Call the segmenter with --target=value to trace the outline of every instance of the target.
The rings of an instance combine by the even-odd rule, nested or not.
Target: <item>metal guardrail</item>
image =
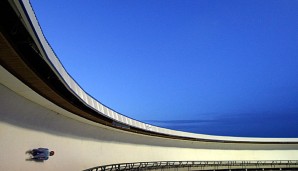
[[[140,171],[149,170],[178,170],[176,171],[183,170],[234,170],[232,169],[241,170],[285,170],[283,169],[290,170],[298,170],[298,160],[270,160],[266,161],[262,160],[263,161],[164,161],[148,162],[126,163],[115,164],[100,166],[84,170],[85,171],[133,171],[142,170]]]

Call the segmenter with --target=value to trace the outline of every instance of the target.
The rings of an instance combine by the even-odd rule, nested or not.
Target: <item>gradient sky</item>
[[[236,136],[273,137],[298,137],[298,0],[198,0],[194,1],[188,0],[76,0],[68,1],[54,0],[48,1],[30,0],[45,36],[68,72],[85,91],[104,104],[125,115],[147,123],[168,128],[205,134]]]

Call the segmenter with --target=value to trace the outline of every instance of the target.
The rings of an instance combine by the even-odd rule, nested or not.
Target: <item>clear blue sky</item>
[[[276,137],[298,137],[298,0],[292,0],[192,0],[90,0],[86,1],[78,0],[69,1],[53,0],[49,1],[31,0],[35,12],[46,37],[66,69],[85,91],[104,104],[125,115],[141,121],[168,128],[206,134],[237,136]]]

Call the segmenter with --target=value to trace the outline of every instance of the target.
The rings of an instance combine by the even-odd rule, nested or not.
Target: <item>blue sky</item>
[[[236,136],[277,137],[298,137],[298,4],[298,0],[251,0],[247,1],[229,0],[153,0],[147,1],[141,0],[114,0],[64,1],[58,0],[46,1],[30,0],[46,37],[66,69],[84,90],[104,104],[125,115],[141,121],[168,128],[206,134]]]

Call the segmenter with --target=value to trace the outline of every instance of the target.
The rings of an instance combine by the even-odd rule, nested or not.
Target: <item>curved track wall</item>
[[[298,144],[261,144],[201,142],[162,138],[131,133],[100,125],[81,118],[70,118],[74,115],[54,105],[31,90],[8,73],[1,66],[0,107],[0,135],[1,139],[0,144],[0,149],[3,155],[0,156],[0,170],[81,170],[100,165],[127,162],[152,161],[213,161],[218,160],[222,161],[231,160],[296,160],[298,157]],[[41,163],[27,160],[29,156],[25,151],[39,147],[48,147],[57,153],[47,161]]]
[[[127,162],[174,161],[213,161],[242,160],[298,160],[298,138],[286,139],[280,139],[225,137],[187,133],[151,126],[123,116],[104,106],[92,98],[77,85],[73,79],[66,72],[43,36],[28,0],[8,0],[13,8],[5,12],[6,8],[1,8],[1,19],[9,19],[1,24],[0,44],[1,60],[0,75],[0,147],[2,155],[0,155],[0,170],[81,170],[96,166]],[[46,147],[57,153],[46,162],[36,162],[27,160],[29,156],[26,151],[40,147]],[[102,117],[128,125],[135,129],[128,130],[117,128],[112,125],[106,126],[102,124],[108,122],[94,122],[80,117],[80,111],[96,121],[102,121],[97,117]],[[12,32],[11,28],[15,24],[10,22],[16,22],[19,26],[16,32]],[[65,109],[75,109],[73,114]],[[0,2],[10,7],[5,1]],[[191,138],[186,141],[182,138]],[[52,98],[48,101],[50,93]],[[48,81],[54,78],[54,82]],[[69,95],[75,97],[69,99]],[[64,105],[64,109],[60,107]],[[55,86],[57,84],[62,86]]]
[[[3,59],[4,63],[6,63],[6,68],[9,68],[18,74],[31,87],[48,99],[52,97],[51,101],[55,101],[57,105],[62,106],[67,110],[72,111],[76,114],[94,121],[109,125],[113,127],[118,124],[129,128],[131,132],[138,132],[142,134],[154,135],[164,137],[169,137],[183,139],[191,139],[195,140],[199,139],[205,141],[223,141],[246,142],[262,142],[266,143],[287,142],[298,142],[298,139],[285,139],[263,138],[251,138],[237,137],[215,136],[178,131],[159,127],[147,124],[125,116],[102,104],[91,96],[81,88],[69,74],[68,74],[44,36],[31,6],[29,0],[8,0],[14,12],[8,11],[9,15],[14,15],[11,20],[6,20],[9,22],[17,22],[18,29],[14,29],[15,25],[5,24],[8,32],[3,36],[4,41],[8,41],[13,42],[12,48],[19,57],[12,59],[16,61],[21,59],[22,63],[26,63],[28,67],[20,66],[24,69],[22,70],[15,69],[14,64],[11,60]],[[29,73],[33,71],[35,76],[38,75],[38,78],[28,77],[23,73],[29,66]],[[39,88],[38,84],[45,84],[52,90],[45,90],[45,87]],[[80,107],[81,111],[76,111],[71,106]],[[37,83],[37,79],[41,79],[43,83]],[[63,99],[56,100],[58,96],[62,96]],[[56,93],[57,96],[52,95]],[[25,79],[31,79],[29,81]]]

